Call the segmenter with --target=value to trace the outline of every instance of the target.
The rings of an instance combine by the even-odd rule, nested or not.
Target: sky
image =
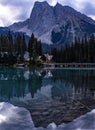
[[[34,5],[35,1],[41,1],[39,2],[45,1],[43,0],[0,0],[0,26],[8,26],[15,22],[23,21],[27,19],[28,18],[29,18],[31,12]],[[85,14],[95,20],[95,0],[45,0],[46,1],[51,5],[53,6],[56,5],[57,2],[63,5],[67,5],[72,7],[78,11],[80,11],[80,12]]]

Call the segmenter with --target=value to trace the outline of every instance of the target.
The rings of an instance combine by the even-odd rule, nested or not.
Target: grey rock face
[[[82,37],[86,32],[87,36],[88,36],[95,32],[95,21],[85,15],[78,12],[72,8],[68,6],[62,6],[61,4],[57,3],[56,6],[53,7],[51,6],[46,2],[35,2],[35,4],[31,13],[30,18],[23,22],[15,23],[9,27],[12,31],[17,32],[15,31],[22,32],[26,32],[26,34],[31,35],[33,32],[38,39],[42,41],[42,43],[58,45],[60,44],[61,45],[66,43],[70,43],[73,41],[74,41],[75,36],[77,36]]]

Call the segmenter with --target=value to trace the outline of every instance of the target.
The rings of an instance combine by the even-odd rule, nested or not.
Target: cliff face
[[[85,15],[78,12],[72,8],[68,6],[63,6],[58,3],[54,7],[50,6],[47,2],[35,2],[35,4],[33,8],[31,13],[30,18],[23,22],[15,23],[13,25],[9,26],[10,29],[15,32],[24,32],[28,35],[30,36],[33,32],[38,39],[42,41],[42,43],[57,45],[63,45],[66,43],[70,43],[73,41],[74,41],[75,36],[77,36],[82,37],[86,32],[87,36],[88,36],[95,32],[95,21]]]

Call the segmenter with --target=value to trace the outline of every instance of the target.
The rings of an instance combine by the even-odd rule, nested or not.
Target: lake
[[[80,116],[95,108],[95,70],[87,69],[62,69],[32,68],[13,68],[1,67],[0,70],[0,102],[8,102],[14,104],[14,105],[24,107],[30,111],[33,120],[36,127],[37,127],[41,126],[46,127],[49,123],[54,122],[58,125],[64,122],[67,123]]]

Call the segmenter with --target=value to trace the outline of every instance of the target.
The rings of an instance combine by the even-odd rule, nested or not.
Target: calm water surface
[[[54,122],[57,124],[59,124],[63,122],[67,122],[71,121],[81,115],[94,108],[95,106],[93,106],[95,98],[95,70],[77,70],[56,69],[48,69],[30,68],[26,69],[8,68],[0,68],[0,102],[4,101],[9,102],[15,105],[20,106],[27,108],[30,112],[36,126],[47,126],[50,122]]]

